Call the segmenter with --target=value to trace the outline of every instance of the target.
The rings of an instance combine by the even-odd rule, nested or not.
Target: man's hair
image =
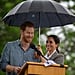
[[[34,29],[34,24],[32,22],[28,21],[24,22],[20,27],[20,29],[24,31],[26,28],[27,27],[33,27]]]

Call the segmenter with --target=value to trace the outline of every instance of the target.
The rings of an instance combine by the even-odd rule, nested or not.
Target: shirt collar
[[[18,45],[21,45],[21,41],[18,39],[17,41]]]
[[[21,42],[18,38],[17,42],[20,47],[21,47]],[[30,45],[29,48],[31,47]]]

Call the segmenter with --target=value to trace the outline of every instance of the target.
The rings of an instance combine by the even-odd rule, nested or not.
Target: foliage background
[[[6,44],[6,42],[15,40],[19,38],[20,33],[19,32],[19,28],[15,27],[11,27],[7,25],[4,24],[2,20],[2,19],[7,12],[11,9],[17,4],[20,2],[24,1],[22,0],[13,0],[15,1],[11,0],[0,0],[0,56],[1,54],[1,53],[5,44]],[[61,44],[60,47],[62,52],[64,53],[65,57],[65,64],[67,64],[69,66],[66,72],[66,75],[75,75],[75,70],[74,72],[75,66],[75,34],[74,36],[75,32],[75,30],[74,32],[72,28],[70,28],[66,29],[65,27],[61,27],[62,29],[63,30],[59,33],[63,33],[65,37],[65,38],[62,42],[61,40]],[[61,2],[65,1],[68,2],[68,7],[71,11],[72,9],[75,10],[75,0],[55,0],[55,1],[59,2],[63,1]],[[38,30],[36,30],[35,33],[36,33],[33,41],[37,46],[38,42]],[[42,34],[47,35],[46,32],[51,30],[49,29],[41,29],[41,36]],[[69,5],[69,2],[72,1],[74,2],[74,5],[72,6]],[[45,54],[45,47],[42,43],[42,47]],[[5,73],[1,71],[0,70],[0,75],[5,75]],[[74,11],[73,13],[75,14]]]

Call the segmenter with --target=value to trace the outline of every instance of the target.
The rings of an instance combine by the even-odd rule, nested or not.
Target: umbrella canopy
[[[30,21],[34,23],[35,27],[49,27],[62,26],[73,23],[75,22],[75,16],[67,9],[66,9],[58,3],[54,1],[44,0],[33,0],[31,1],[27,0],[29,1],[24,1],[15,6],[14,8],[7,13],[3,19],[5,23],[9,24],[7,25],[15,26],[19,26],[25,22],[26,21]]]
[[[43,28],[44,27],[48,28],[51,27],[62,26],[73,23],[75,22],[75,16],[67,9],[62,6],[58,3],[54,1],[44,0],[33,0],[31,1],[27,0],[29,1],[24,1],[15,6],[14,8],[7,13],[3,19],[5,23],[6,23],[11,26],[18,26],[22,25],[25,21],[30,21],[35,24],[34,25],[37,29],[39,26],[39,45],[40,43],[40,27]]]

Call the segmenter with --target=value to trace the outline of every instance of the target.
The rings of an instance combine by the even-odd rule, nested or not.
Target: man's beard
[[[31,43],[31,41],[29,41],[29,39],[24,38],[24,42],[29,43]]]

